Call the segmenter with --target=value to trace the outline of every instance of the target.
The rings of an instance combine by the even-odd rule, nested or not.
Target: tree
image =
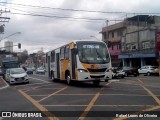
[[[18,63],[21,64],[25,63],[25,62],[28,58],[28,54],[27,54],[24,52],[22,52],[18,57]]]

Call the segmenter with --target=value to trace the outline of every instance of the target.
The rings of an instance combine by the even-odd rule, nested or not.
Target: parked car
[[[112,78],[124,78],[125,76],[125,71],[124,73],[122,69],[112,68]]]
[[[33,74],[33,69],[31,68],[26,68],[27,75],[28,74]]]
[[[122,67],[121,69],[125,74],[125,76],[131,76],[131,75],[136,77],[137,76],[139,75],[138,70],[138,68],[128,67]]]
[[[139,74],[144,74],[148,76],[153,75],[158,75],[159,74],[157,69],[159,68],[157,66],[153,66],[149,65],[147,66],[142,66],[142,67],[138,69]]]
[[[34,72],[36,69],[35,67],[31,67]]]
[[[10,68],[12,69],[8,69],[6,70],[5,79],[8,83],[9,81],[9,84],[22,83],[29,83],[28,75],[27,75],[26,71],[22,68]]]
[[[40,67],[36,69],[36,74],[45,74],[45,72],[46,72],[44,68]]]

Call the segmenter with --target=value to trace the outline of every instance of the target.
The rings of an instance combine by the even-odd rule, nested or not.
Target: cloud
[[[11,19],[9,23],[5,23],[5,34],[2,36],[6,36],[16,32],[21,32],[21,34],[13,36],[7,39],[12,41],[16,44],[20,42],[22,45],[22,50],[25,49],[29,51],[29,53],[39,50],[43,47],[44,51],[50,50],[62,45],[72,40],[83,39],[90,39],[90,35],[95,36],[99,39],[101,39],[101,34],[99,34],[102,28],[105,24],[105,20],[122,20],[126,17],[136,15],[134,14],[125,14],[127,13],[150,12],[159,12],[159,1],[157,0],[152,1],[148,0],[140,0],[142,1],[136,0],[132,1],[116,0],[102,0],[98,1],[92,0],[63,0],[53,1],[47,0],[43,1],[23,0],[12,0],[12,3],[16,3],[14,4],[10,4],[6,7],[11,10],[12,14],[8,14]],[[43,15],[41,16],[21,15],[12,13],[30,14]],[[94,21],[88,20],[97,18],[103,18],[104,20]],[[96,11],[98,12],[93,12],[75,11],[74,10]],[[111,13],[102,13],[97,11],[113,12]],[[36,7],[26,6],[24,5],[40,6]],[[71,17],[69,18],[57,18],[59,17]],[[75,19],[78,18],[89,18],[88,19]],[[108,23],[111,24],[116,23],[113,21]],[[127,12],[125,13],[116,13],[117,12]],[[14,5],[16,4],[21,4],[23,5]],[[61,9],[55,9],[59,7]],[[15,48],[17,51],[19,50]]]

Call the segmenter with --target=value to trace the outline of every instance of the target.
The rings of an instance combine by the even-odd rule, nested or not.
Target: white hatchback
[[[152,74],[158,74],[157,70],[155,70],[159,67],[155,66],[144,66],[138,69],[139,74],[145,74],[149,76]]]
[[[6,70],[5,79],[8,83],[9,81],[9,84],[22,83],[29,83],[28,76],[26,72],[23,68],[11,68]]]

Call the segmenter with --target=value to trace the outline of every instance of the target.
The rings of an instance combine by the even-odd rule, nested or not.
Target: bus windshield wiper
[[[105,59],[103,59],[103,58],[97,50],[96,48],[96,52],[99,58],[102,58],[100,59],[104,62],[102,63],[105,63]]]

